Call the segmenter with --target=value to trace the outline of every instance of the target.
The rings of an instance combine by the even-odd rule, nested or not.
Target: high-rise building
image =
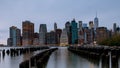
[[[39,45],[39,33],[35,32],[37,33],[34,33],[34,36],[33,45]]]
[[[74,44],[78,43],[78,31],[77,24],[74,18],[71,22],[71,27],[72,39],[72,44]]]
[[[66,29],[63,29],[60,39],[60,46],[64,46],[68,45],[68,38]]]
[[[96,17],[94,19],[94,30],[97,30],[95,29],[99,27],[99,21],[97,17],[97,13],[96,12]]]
[[[56,32],[57,27],[57,23],[54,23],[54,31]]]
[[[67,32],[68,40],[69,44],[71,44],[71,25],[69,21],[67,23],[66,21],[65,28]]]
[[[78,43],[82,45],[84,42],[84,31],[82,25],[82,21],[79,21],[79,25],[78,34]]]
[[[56,39],[55,32],[54,31],[50,31],[49,33],[48,31],[46,35],[47,39],[46,37],[47,44],[52,45],[56,44]]]
[[[46,24],[40,24],[39,31],[39,45],[43,45],[46,44],[46,37],[47,29]]]
[[[16,28],[18,27],[13,26],[11,27],[10,28],[10,37],[8,39],[8,46],[21,46],[21,33],[20,29]]]
[[[62,31],[62,29],[56,29],[56,40],[57,42],[55,43],[59,45],[60,43],[60,38]]]
[[[21,31],[21,30],[17,28],[16,31],[17,32],[16,35],[16,41],[17,43],[16,42],[17,46],[21,46],[22,44]]]
[[[89,29],[95,28],[94,27],[93,21],[90,21],[89,24]]]
[[[23,23],[22,21],[22,45],[25,46],[33,45],[34,35],[34,24],[32,22],[28,21],[24,21]]]
[[[117,26],[115,22],[113,25],[113,32],[116,33],[117,31]]]

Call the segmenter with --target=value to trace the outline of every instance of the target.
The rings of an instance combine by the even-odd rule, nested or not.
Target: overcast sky
[[[96,16],[96,12],[99,19],[99,26],[105,26],[109,28],[107,29],[112,29],[114,21],[115,23],[116,21],[117,25],[120,25],[120,0],[0,0],[0,44],[7,44],[7,39],[9,36],[9,27],[14,26],[12,25],[16,26],[21,29],[22,21],[28,20],[34,23],[35,25],[35,30],[37,33],[39,29],[39,25],[43,23],[46,24],[47,24],[48,31],[53,30],[54,21],[55,22],[57,23],[59,28],[64,28],[64,23],[65,25],[66,21],[71,21],[74,17],[76,20],[77,21],[81,20],[84,22],[82,23],[87,23],[92,20],[94,20],[95,16]]]

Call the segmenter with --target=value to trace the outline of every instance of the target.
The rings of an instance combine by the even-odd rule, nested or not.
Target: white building
[[[60,39],[60,46],[64,46],[68,45],[68,38],[66,29],[63,29]]]

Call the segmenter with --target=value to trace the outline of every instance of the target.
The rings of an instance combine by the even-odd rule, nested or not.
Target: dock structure
[[[30,60],[27,60],[20,63],[19,68],[44,68],[45,67],[47,62],[49,58],[52,53],[53,52],[59,48],[51,48],[46,50],[45,50],[41,52],[34,56],[30,57]]]
[[[102,46],[69,46],[68,49],[70,51],[77,54],[86,56],[87,57],[94,58],[107,57],[109,56],[109,52],[111,52],[111,57],[113,58],[117,58],[120,54],[120,47],[116,47]]]

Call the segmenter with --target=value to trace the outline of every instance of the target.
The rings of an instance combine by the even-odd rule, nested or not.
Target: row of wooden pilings
[[[13,57],[15,56],[19,56],[19,55],[31,52],[44,49],[49,49],[49,47],[45,46],[41,46],[39,47],[15,47],[5,50],[7,49],[3,49],[2,52],[3,56],[5,56],[5,54],[9,55]]]
[[[36,55],[31,57],[30,60],[28,60],[24,61],[19,64],[19,68],[33,68],[31,67],[40,68],[45,68],[47,62],[52,52],[53,52],[59,48],[52,48],[44,51],[43,51]]]
[[[79,55],[89,58],[94,58],[94,59],[102,57],[106,58],[109,57],[109,52],[111,52],[111,55],[112,59],[118,58],[120,54],[120,47],[115,47],[101,46],[70,46],[69,45],[68,50]]]

